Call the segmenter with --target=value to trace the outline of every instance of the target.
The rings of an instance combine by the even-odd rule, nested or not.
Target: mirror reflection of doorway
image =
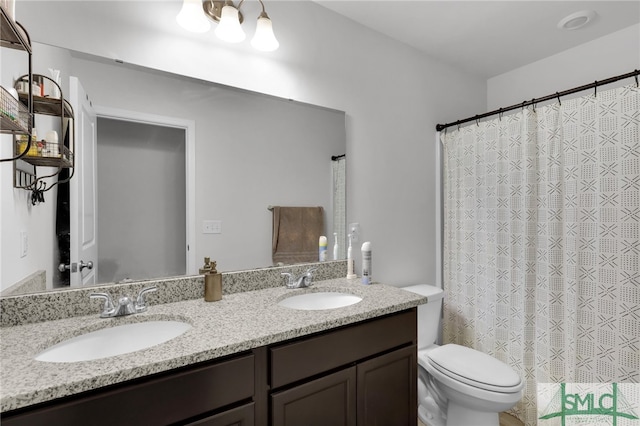
[[[144,279],[187,274],[186,258],[186,159],[185,129],[146,123],[98,117],[97,134],[97,174],[98,248],[98,282],[117,282],[129,279]],[[69,202],[69,193],[61,188],[58,203],[58,228],[59,250],[62,262],[66,252],[68,264],[68,214],[63,213]],[[55,288],[69,286],[69,272],[57,274]]]
[[[181,128],[159,126],[154,124],[120,120],[98,117],[98,186],[98,253],[99,271],[98,282],[117,282],[128,279],[145,279],[186,274],[186,160],[185,130]]]

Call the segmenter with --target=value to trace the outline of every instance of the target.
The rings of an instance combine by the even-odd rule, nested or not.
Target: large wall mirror
[[[62,70],[64,91],[69,87],[65,79],[75,75],[86,92],[97,115],[97,158],[96,163],[98,236],[97,283],[145,279],[196,273],[205,255],[217,260],[220,272],[271,266],[272,214],[268,206],[323,206],[325,213],[325,231],[332,245],[334,231],[339,233],[340,256],[344,257],[345,217],[344,165],[336,167],[336,163],[345,162],[345,116],[343,112],[223,86],[209,82],[122,63],[34,41],[34,72],[45,74],[50,66]],[[59,261],[55,259],[42,259],[42,269]],[[47,287],[58,289],[62,284],[56,280]],[[36,127],[48,125],[36,117]],[[46,203],[58,203],[51,196]],[[207,227],[214,223],[214,234]]]

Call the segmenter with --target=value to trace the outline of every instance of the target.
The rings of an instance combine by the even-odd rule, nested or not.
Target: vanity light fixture
[[[257,49],[263,51],[273,51],[279,48],[279,43],[275,37],[272,26],[272,22],[266,13],[263,2],[259,1],[262,7],[262,11],[257,20],[257,25],[255,34],[251,41],[252,46]]]
[[[242,42],[246,37],[245,33],[242,28],[243,18],[240,8],[244,0],[240,1],[237,7],[229,0],[222,1],[206,0],[184,0],[182,9],[176,18],[179,24],[184,28],[193,32],[207,32],[210,26],[209,20],[219,23],[214,32],[219,39],[232,43]],[[265,10],[263,0],[258,0],[262,9],[257,21],[256,31],[251,41],[253,47],[262,51],[273,51],[278,48],[279,44],[273,32],[272,23]],[[204,24],[203,26],[202,21],[206,22],[206,30]]]
[[[201,0],[184,0],[182,8],[178,15],[176,17],[176,21],[184,28],[192,32],[201,33],[207,32],[210,29],[211,25],[209,21],[203,13]]]
[[[246,36],[240,24],[240,11],[228,0],[222,8],[218,25],[215,31],[216,36],[222,40],[232,43],[242,42]],[[239,5],[240,7],[242,0]]]

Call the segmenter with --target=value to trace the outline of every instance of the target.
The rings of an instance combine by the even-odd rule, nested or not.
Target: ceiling
[[[311,0],[354,21],[417,49],[431,57],[485,78],[493,77],[630,26],[640,23],[640,0],[616,1],[612,0],[596,1],[574,0],[569,1],[513,0],[504,1],[406,0]],[[65,22],[72,16],[80,20],[84,16],[98,16],[104,22],[129,22],[142,27],[155,27],[159,30],[172,32],[181,37],[201,38],[201,34],[187,33],[176,25],[167,26],[166,22],[175,23],[175,16],[180,9],[182,0],[159,0],[117,1],[83,0],[62,2],[40,1],[17,1],[16,6],[17,12],[33,8],[32,13],[61,17],[49,20]],[[559,30],[556,24],[566,16],[579,10],[595,10],[597,17],[585,27],[573,31]],[[243,9],[250,17],[259,13],[257,0],[249,0],[242,5]],[[276,34],[278,30],[277,15],[272,14]],[[265,0],[268,11],[270,2],[298,0]],[[628,52],[637,56],[640,63],[640,52]],[[154,7],[147,6],[153,1]],[[233,0],[236,5],[241,0]]]
[[[374,30],[413,47],[432,57],[486,78],[490,78],[630,26],[640,22],[640,1],[525,1],[521,0],[501,1],[445,1],[415,0],[411,1],[389,0],[314,0],[319,4]],[[566,16],[580,10],[593,10],[597,12],[596,18],[584,27],[570,31],[557,29],[557,23]],[[629,53],[640,56],[640,52]]]

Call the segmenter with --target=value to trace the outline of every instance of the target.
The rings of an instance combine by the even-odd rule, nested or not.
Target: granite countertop
[[[262,346],[407,309],[426,303],[426,297],[383,284],[361,285],[359,280],[334,279],[316,282],[308,289],[287,290],[284,286],[225,295],[221,301],[208,303],[200,299],[153,305],[144,313],[117,318],[101,319],[98,315],[82,316],[53,321],[0,328],[0,411],[4,412],[57,398],[236,353]],[[110,326],[158,319],[181,320],[189,323],[193,327],[180,336],[160,345],[127,354],[97,360],[68,363],[52,363],[33,360],[37,354],[53,344],[87,332]],[[363,298],[361,302],[339,309],[312,311],[294,310],[276,305],[279,300],[295,294],[331,290],[354,294]]]

